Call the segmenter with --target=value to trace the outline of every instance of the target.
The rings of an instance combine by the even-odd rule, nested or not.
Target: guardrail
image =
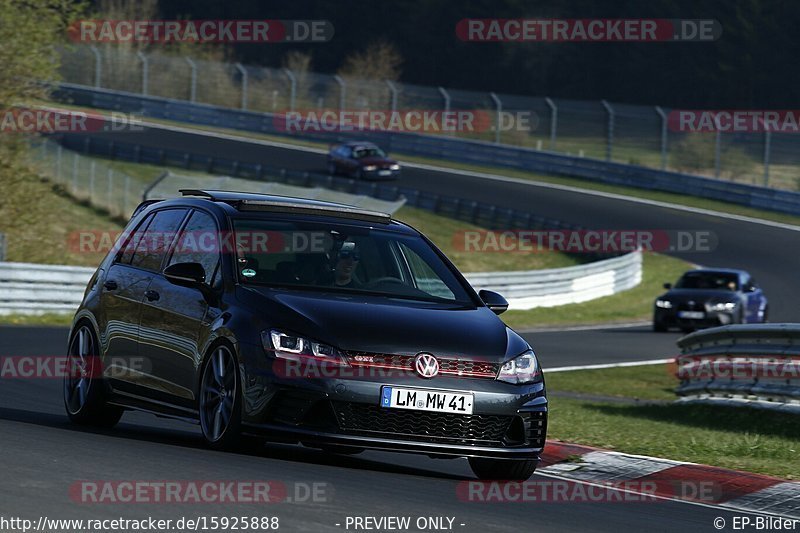
[[[0,263],[0,315],[15,314],[74,313],[81,301],[88,282],[95,270],[94,268],[23,263],[6,263]]]
[[[100,89],[75,84],[61,84],[54,94],[57,99],[83,106],[132,113],[139,113],[146,117],[174,120],[189,123],[320,141],[328,143],[351,139],[371,140],[394,152],[459,162],[521,169],[548,174],[578,177],[596,182],[696,196],[778,212],[800,215],[800,193],[662,170],[636,165],[618,163],[585,157],[577,157],[539,150],[443,136],[403,132],[370,131],[340,132],[305,132],[301,134],[289,132],[282,124],[280,115],[248,111],[125,92]]]
[[[528,309],[540,306],[551,306],[584,301],[612,294],[635,286],[641,281],[641,252],[634,252],[626,255],[585,265],[555,269],[519,272],[470,273],[464,275],[476,290],[485,289],[496,290],[506,296],[512,309]],[[94,272],[93,268],[22,263],[0,263],[0,315],[11,314],[74,313],[81,301],[88,281]]]
[[[800,414],[800,324],[759,324],[755,325],[733,325],[698,331],[682,338],[677,342],[683,353],[676,358],[677,376],[681,383],[675,391],[685,401],[759,407]]]
[[[549,307],[586,301],[614,294],[634,287],[640,283],[642,278],[642,253],[638,251],[613,258],[571,267],[526,271],[479,273],[464,274],[471,285],[477,289],[489,289],[503,294],[509,302],[511,309],[529,309],[537,307]]]

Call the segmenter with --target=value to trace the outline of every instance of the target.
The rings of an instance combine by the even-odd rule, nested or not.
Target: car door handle
[[[155,301],[159,300],[160,296],[159,293],[153,290],[147,290],[145,293],[145,297],[150,301]]]
[[[118,287],[117,282],[113,280],[107,280],[103,285],[106,290],[112,291],[117,289]]]

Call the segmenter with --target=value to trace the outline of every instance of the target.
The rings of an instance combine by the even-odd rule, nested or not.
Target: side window
[[[209,214],[201,211],[194,211],[184,229],[181,233],[173,250],[167,266],[177,263],[193,262],[200,263],[204,268],[206,275],[206,284],[213,285],[215,273],[219,264],[219,240],[218,229],[214,220]]]
[[[143,236],[136,245],[130,265],[153,271],[159,271],[166,252],[169,248],[182,221],[186,214],[186,209],[170,209],[156,212],[154,217]]]
[[[153,218],[153,214],[150,214],[139,224],[133,234],[129,236],[127,241],[118,254],[114,263],[130,264],[131,259],[135,250],[146,231],[147,228]]]
[[[450,299],[455,299],[455,295],[440,278],[425,260],[404,244],[400,242],[399,246],[408,263],[411,275],[417,288],[433,296]]]

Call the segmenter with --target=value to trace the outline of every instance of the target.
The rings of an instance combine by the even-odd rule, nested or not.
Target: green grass
[[[675,373],[675,366],[671,364],[654,365],[601,369],[555,372],[546,374],[548,391],[567,391],[585,394],[658,401],[675,399],[674,390],[677,384]]]
[[[698,208],[796,225],[800,225],[800,216],[785,214],[742,206],[725,202],[666,192],[651,191],[630,187],[603,184],[579,178],[547,175],[521,170],[498,167],[453,162],[402,154],[402,162],[425,164],[453,169],[494,174],[539,182],[570,186],[582,189],[604,192]],[[245,131],[190,124],[175,121],[151,118],[147,118],[148,122],[177,126],[211,132],[216,132],[248,138],[327,150],[329,144],[273,135],[269,135]],[[82,109],[78,107],[59,103],[63,108]],[[96,113],[109,114],[104,110],[92,110]],[[636,160],[635,155],[629,159]]]
[[[669,403],[663,404],[645,404],[581,400],[563,396],[565,392],[645,400],[673,400],[677,396],[672,392],[678,383],[672,365],[653,365],[636,367],[562,372],[546,374],[550,405],[549,438],[624,452],[706,464],[797,480],[800,461],[800,428],[794,415],[747,408]]]
[[[0,324],[7,325],[51,326],[68,326],[72,324],[73,314],[48,313],[40,315],[26,315],[18,314],[0,315]]]
[[[656,296],[663,292],[663,282],[674,282],[680,275],[692,266],[687,262],[661,254],[645,253],[643,257],[643,271],[642,282],[634,288],[609,296],[581,303],[527,310],[510,310],[500,316],[509,326],[519,329],[547,326],[622,322],[629,322],[651,319],[653,301]]]
[[[555,396],[550,396],[548,438],[635,454],[640,454],[711,465],[782,477],[788,479],[797,479],[800,460],[800,428],[794,415],[744,408],[735,408],[722,406],[669,404],[663,405],[645,405],[593,402]]]

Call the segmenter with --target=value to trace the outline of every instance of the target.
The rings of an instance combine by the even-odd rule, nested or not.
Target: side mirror
[[[480,290],[478,294],[481,299],[489,309],[498,315],[504,312],[508,309],[509,305],[506,299],[498,293],[487,290]]]
[[[668,290],[672,288],[672,284],[670,283],[664,283],[663,286],[663,288]]]
[[[744,286],[744,292],[755,292],[756,290],[756,286],[749,284]]]
[[[164,275],[167,280],[176,285],[195,287],[204,284],[206,275],[204,268],[200,263],[192,262],[176,263],[169,266],[164,270]]]

